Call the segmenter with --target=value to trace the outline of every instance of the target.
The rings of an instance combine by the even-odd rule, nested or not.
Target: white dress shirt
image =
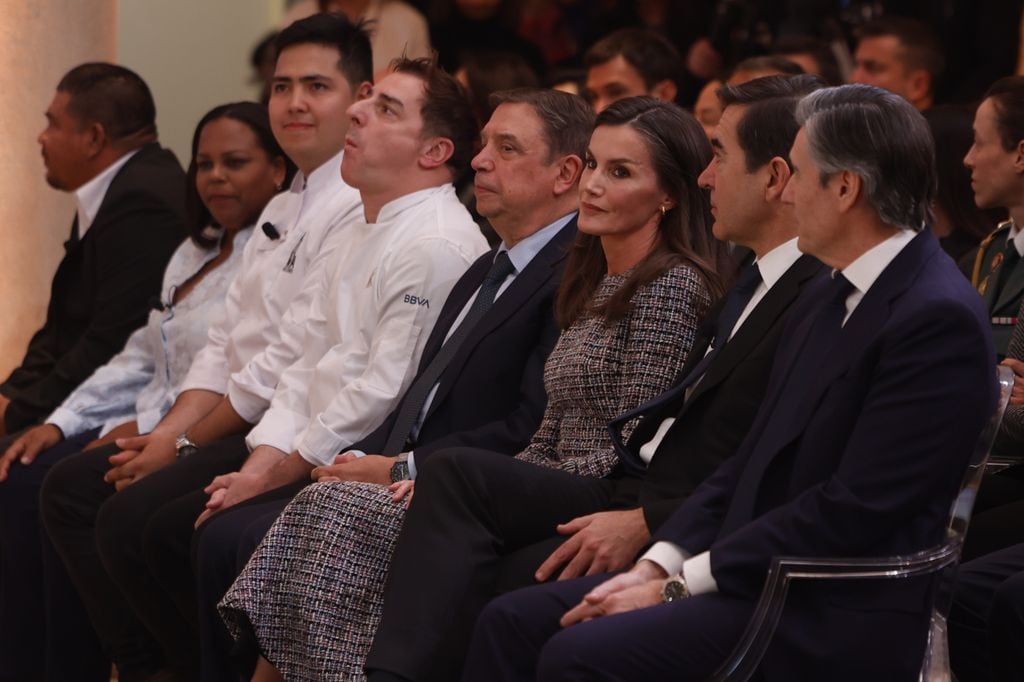
[[[222,299],[242,261],[244,249],[253,231],[252,226],[235,234],[230,257],[207,273],[181,301],[173,305],[174,291],[191,278],[219,253],[219,248],[202,248],[187,238],[173,254],[165,271],[161,293],[164,310],[152,310],[145,325],[130,336],[124,349],[77,387],[45,421],[59,427],[66,439],[99,426],[103,435],[119,425],[136,420],[140,434],[150,431],[170,409],[195,355],[205,344],[210,317],[221,314]]]
[[[314,296],[305,328],[302,357],[283,373],[269,409],[246,439],[250,449],[266,444],[286,452],[295,451],[315,465],[329,464],[342,449],[364,437],[380,424],[412,381],[428,335],[452,286],[474,260],[487,250],[486,241],[449,184],[408,194],[383,206],[376,223],[357,223],[348,229],[348,242],[331,269],[319,280],[319,292]]]
[[[1017,252],[1020,256],[1024,257],[1024,232],[1019,228],[1015,222],[1011,221],[1006,243],[1008,244],[1012,241]]]
[[[123,167],[139,150],[135,149],[123,155],[100,173],[77,189],[75,193],[77,220],[77,235],[79,239],[83,238],[90,227],[114,178]]]
[[[201,389],[223,394],[229,391],[232,405],[243,419],[254,423],[266,408],[280,374],[296,357],[294,336],[296,324],[300,327],[308,314],[310,299],[303,291],[329,267],[348,227],[362,217],[362,205],[358,192],[343,182],[340,176],[341,152],[307,176],[297,174],[289,190],[271,200],[257,222],[255,232],[246,247],[242,267],[228,290],[222,316],[210,326],[208,342],[195,359],[181,390]],[[267,236],[261,228],[267,222],[271,223],[281,236],[275,240]]]
[[[846,315],[843,322],[844,326],[872,285],[893,260],[918,234],[914,231],[902,228],[894,235],[868,250],[843,269],[842,274],[855,287],[846,300]],[[710,550],[691,556],[675,543],[661,541],[654,544],[641,558],[654,562],[663,568],[669,575],[682,574],[692,595],[717,591],[717,585],[711,570]]]
[[[802,255],[797,246],[798,238],[794,238],[771,250],[762,257],[755,260],[761,275],[761,281],[730,331],[728,339],[731,339],[767,293]],[[663,420],[653,437],[639,449],[638,454],[643,461],[648,464],[667,433],[676,420],[673,416]],[[710,345],[705,353],[712,351]]]

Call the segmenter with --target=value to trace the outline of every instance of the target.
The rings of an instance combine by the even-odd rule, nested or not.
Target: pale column
[[[73,66],[86,61],[114,61],[116,54],[116,0],[0,0],[0,121],[0,219],[0,382],[20,362],[30,337],[44,319],[51,280],[63,252],[63,242],[68,238],[75,207],[70,196],[49,188],[44,179],[44,170],[36,137],[45,125],[44,113],[60,77]]]

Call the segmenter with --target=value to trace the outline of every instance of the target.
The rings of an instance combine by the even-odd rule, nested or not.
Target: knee
[[[75,488],[76,482],[80,482],[83,475],[87,475],[80,463],[81,455],[75,455],[67,458],[57,463],[49,470],[42,483],[39,495],[40,515],[44,524],[48,529],[53,526],[67,523],[71,515],[71,497]]]
[[[588,664],[585,657],[582,653],[582,649],[576,629],[568,628],[557,633],[547,641],[540,652],[537,664],[536,678],[537,682],[565,682],[570,680],[597,679],[590,676],[595,673],[593,664]]]
[[[1024,573],[1019,573],[1006,580],[997,587],[992,601],[992,627],[1011,629],[1019,635],[1024,634]]]

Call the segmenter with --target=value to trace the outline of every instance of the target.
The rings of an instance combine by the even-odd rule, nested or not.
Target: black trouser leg
[[[436,453],[419,470],[414,498],[397,543],[385,594],[382,621],[367,660],[367,670],[385,670],[415,680],[433,679],[446,680],[457,679],[475,619],[488,600],[495,595],[501,557],[554,534],[556,524],[608,507],[611,486],[601,479],[585,478],[520,462],[501,454],[475,449],[455,449]]]

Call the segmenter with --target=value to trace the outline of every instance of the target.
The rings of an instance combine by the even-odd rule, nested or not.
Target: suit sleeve
[[[710,545],[711,572],[721,592],[753,598],[758,594],[771,559],[776,556],[849,556],[871,551],[931,505],[941,504],[945,513],[976,440],[994,405],[994,380],[989,353],[979,351],[988,345],[984,332],[965,305],[945,304],[931,306],[883,333],[866,355],[874,354],[874,365],[861,376],[867,387],[861,403],[849,407],[856,412],[838,467],[827,479]],[[690,537],[673,537],[670,532],[658,539],[667,539],[690,551],[700,550]]]
[[[4,417],[9,432],[38,421],[50,413],[70,392],[123,347],[130,333],[145,322],[149,298],[158,292],[163,272],[183,233],[179,217],[169,206],[152,195],[140,192],[122,197],[101,226],[94,225],[96,243],[92,245],[96,257],[94,314],[86,330],[68,352],[58,358],[50,371],[14,396]]]
[[[425,445],[415,447],[415,457],[418,467],[435,451],[450,447],[485,447],[493,451],[514,453],[521,449],[523,443],[529,440],[540,424],[546,405],[546,395],[543,376],[545,363],[558,338],[559,330],[550,309],[542,312],[546,320],[538,342],[524,368],[519,393],[518,407],[503,419],[490,422],[470,431],[457,432]]]

